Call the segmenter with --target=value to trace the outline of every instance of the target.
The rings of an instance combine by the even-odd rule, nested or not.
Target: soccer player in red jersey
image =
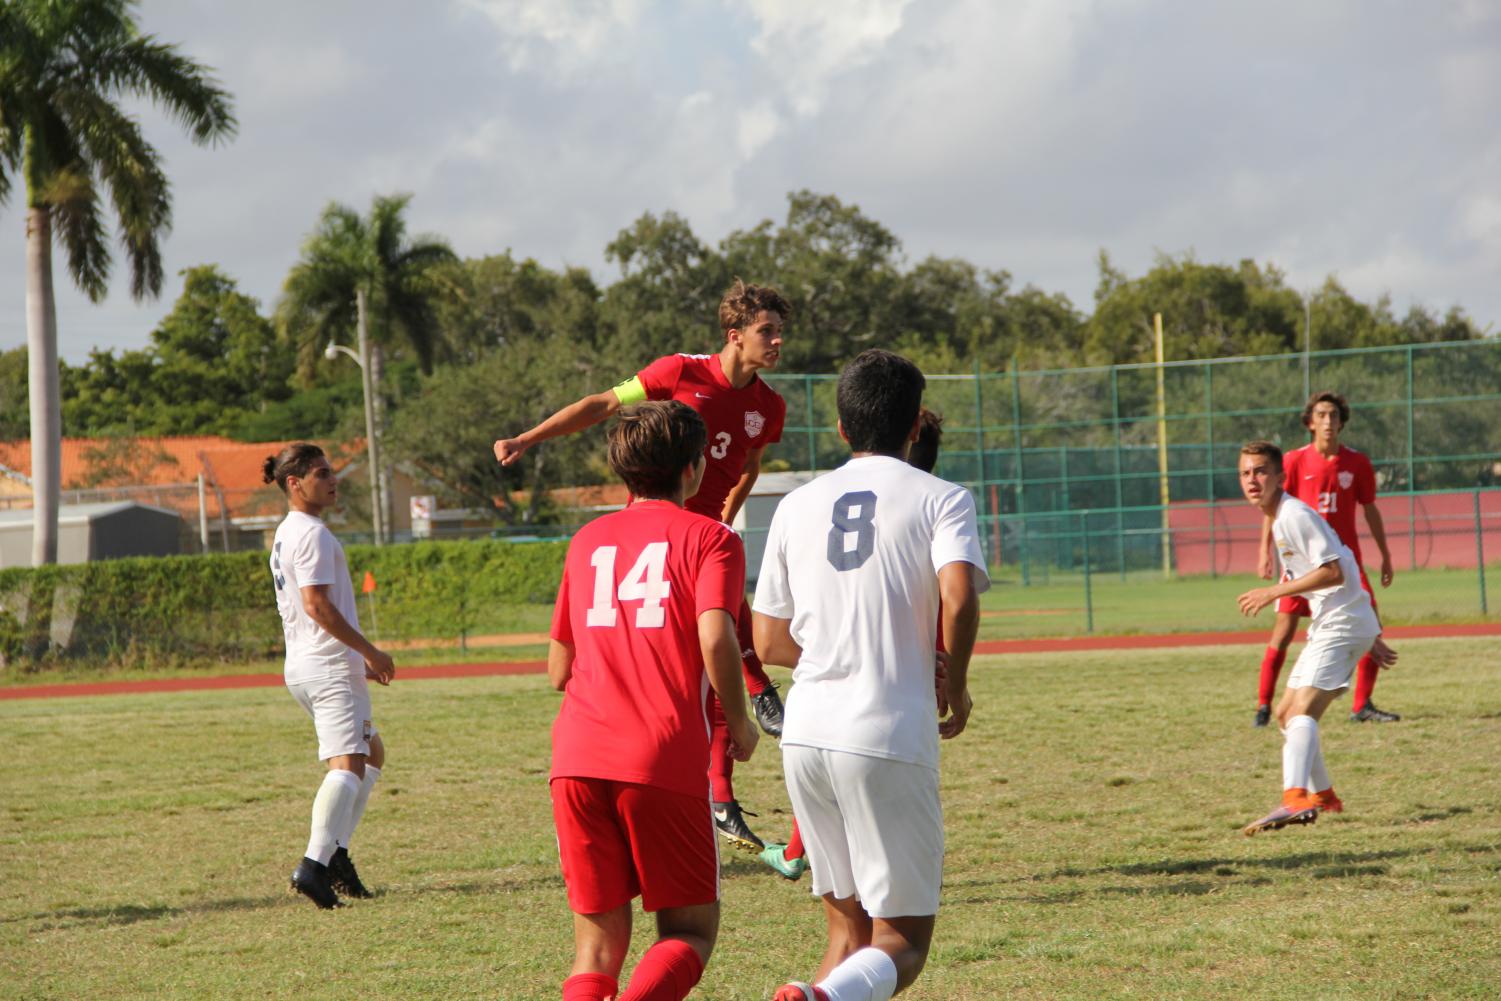
[[[1381,585],[1389,587],[1395,575],[1380,512],[1376,504],[1376,479],[1370,460],[1362,453],[1340,443],[1340,436],[1350,417],[1350,407],[1342,395],[1328,391],[1314,392],[1305,406],[1302,419],[1312,438],[1308,445],[1287,452],[1283,458],[1285,490],[1312,507],[1327,520],[1343,544],[1350,549],[1361,571],[1361,585],[1377,604],[1365,574],[1355,517],[1356,506],[1362,508],[1369,531],[1381,554]],[[1275,684],[1301,617],[1310,615],[1308,601],[1299,595],[1278,600],[1276,621],[1262,663],[1255,726],[1267,726]],[[1352,700],[1351,720],[1385,722],[1401,720],[1399,715],[1378,709],[1370,699],[1380,668],[1369,654],[1360,660]],[[1268,522],[1263,524],[1260,575],[1271,580],[1275,563]]]
[[[718,846],[705,786],[710,744],[705,693],[715,690],[730,736],[730,753],[745,761],[759,738],[745,701],[734,615],[744,597],[744,549],[737,535],[720,522],[682,509],[705,475],[705,423],[692,409],[678,402],[648,403],[622,411],[609,433],[609,463],[631,489],[636,503],[585,525],[570,542],[552,627],[547,671],[553,686],[565,693],[554,727],[550,788],[561,860],[575,930],[576,956],[561,996],[567,1001],[608,1001],[617,997],[618,978],[631,941],[631,899],[640,894],[645,911],[655,914],[659,940],[642,956],[620,1001],[679,1001],[699,982],[719,928]]]
[[[790,306],[775,289],[736,282],[720,301],[719,320],[726,341],[717,355],[674,354],[659,358],[620,385],[569,404],[533,428],[513,438],[495,441],[494,452],[501,465],[510,465],[534,444],[595,426],[623,406],[647,400],[679,400],[696,410],[707,424],[706,468],[700,490],[686,501],[686,509],[730,524],[758,478],[764,448],[780,440],[786,412],[785,401],[756,374],[777,365]],[[760,852],[766,845],[749,827],[732,789],[733,758],[726,753],[729,739],[716,710],[711,708],[715,733],[709,768],[716,825],[735,846]],[[754,653],[748,604],[738,607],[737,628],[746,682],[758,722],[769,735],[780,736],[783,710],[778,693]]]

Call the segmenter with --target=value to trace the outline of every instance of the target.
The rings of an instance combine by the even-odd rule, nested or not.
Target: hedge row
[[[63,661],[137,666],[205,661],[248,661],[280,657],[284,644],[265,552],[122,559],[75,565],[0,570],[0,665],[28,670]],[[506,605],[551,602],[558,586],[566,543],[475,540],[421,543],[380,548],[367,545],[349,546],[347,553],[357,595],[367,570],[376,578],[381,638],[445,638],[506,628]],[[360,600],[362,616],[369,605]]]

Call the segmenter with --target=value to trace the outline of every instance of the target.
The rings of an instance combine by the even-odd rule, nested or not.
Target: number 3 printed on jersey
[[[709,454],[716,459],[723,459],[727,456],[730,445],[732,441],[732,436],[726,432],[718,432],[714,437],[714,441],[708,450]]]
[[[618,611],[613,602],[642,601],[642,606],[636,610],[634,623],[637,628],[661,628],[666,624],[663,603],[670,593],[670,583],[665,577],[665,563],[668,551],[668,542],[660,541],[648,544],[617,588],[614,583],[617,546],[603,546],[596,549],[590,557],[590,563],[595,569],[592,605],[587,609],[586,623],[588,627],[614,628],[618,620]]]

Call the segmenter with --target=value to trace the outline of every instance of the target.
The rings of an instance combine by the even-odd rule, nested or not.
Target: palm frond
[[[95,303],[102,301],[107,290],[111,262],[107,241],[108,233],[91,180],[80,164],[53,173],[46,195],[56,235],[66,250],[70,272],[76,284]]]
[[[106,93],[119,92],[148,97],[159,108],[180,123],[194,141],[200,145],[213,143],[233,137],[238,129],[232,99],[207,66],[181,54],[177,46],[160,42],[152,35],[130,38],[121,44],[91,52],[88,64],[78,68],[94,88]]]

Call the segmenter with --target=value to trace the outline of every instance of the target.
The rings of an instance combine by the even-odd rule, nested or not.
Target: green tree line
[[[1152,313],[1164,314],[1169,360],[1298,351],[1308,332],[1313,350],[1480,338],[1484,334],[1458,305],[1441,314],[1416,305],[1399,315],[1386,295],[1369,303],[1350,294],[1333,276],[1305,296],[1271,262],[1204,263],[1191,254],[1160,255],[1145,274],[1129,276],[1101,252],[1092,309],[1087,313],[1063,294],[1016,283],[1010,273],[936,255],[910,262],[891,229],[831,194],[790,193],[784,218],[735,231],[711,247],[676,213],[644,214],[604,248],[620,276],[608,284],[584,268],[553,269],[509,252],[461,261],[438,236],[405,236],[406,196],[376,198],[367,217],[331,204],[311,232],[280,300],[267,310],[215,264],[186,269],[181,296],[141,350],[94,351],[85,363],[61,368],[63,426],[69,436],[218,433],[244,440],[363,437],[359,370],[347,358],[324,356],[327,343],[354,344],[354,288],[363,281],[373,292],[371,337],[381,357],[380,393],[391,459],[422,467],[451,494],[443,502],[485,505],[498,498],[502,520],[545,518],[545,489],[600,479],[599,444],[589,436],[549,443],[516,469],[501,471],[489,454],[493,438],[523,429],[580,395],[613,384],[664,352],[717,350],[719,297],[735,278],[777,285],[794,305],[781,372],[830,373],[865,347],[900,349],[933,373],[1108,365],[1152,360]],[[26,434],[25,348],[0,355],[0,435]]]

